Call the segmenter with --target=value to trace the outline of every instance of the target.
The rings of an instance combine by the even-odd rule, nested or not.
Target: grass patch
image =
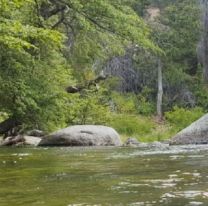
[[[165,116],[168,122],[170,122],[178,131],[188,126],[192,123],[198,119],[202,116],[203,116],[204,112],[202,108],[198,107],[192,108],[193,109],[180,108],[176,106],[175,106],[172,111],[167,112],[166,111]]]
[[[119,133],[124,135],[131,136],[135,134],[142,135],[150,133],[153,128],[154,130],[154,126],[155,126],[150,120],[150,118],[138,116],[125,114],[121,114],[119,115],[114,115],[110,123],[110,126],[116,129]]]
[[[121,136],[122,141],[125,142],[129,137],[133,137],[137,139],[142,142],[143,142],[164,141],[170,138],[176,134],[178,130],[177,126],[172,125],[167,122],[162,123],[158,124],[153,117],[147,117],[139,115],[138,116],[134,115],[122,114],[114,114],[109,125],[109,126],[113,127]]]

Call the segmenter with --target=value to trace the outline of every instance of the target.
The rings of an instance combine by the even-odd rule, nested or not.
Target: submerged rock
[[[39,146],[121,146],[121,141],[119,136],[117,132],[112,128],[104,126],[86,125],[76,125],[78,126],[73,126],[63,129],[62,129],[43,138],[39,144]]]
[[[155,142],[150,143],[148,144],[148,148],[153,148],[156,149],[154,148],[161,150],[165,149],[169,149],[169,144],[167,143],[155,141]]]
[[[143,143],[141,143],[135,138],[128,138],[124,144],[123,145],[123,146],[132,147],[137,147],[142,144]]]
[[[170,145],[177,145],[196,144],[208,144],[208,114],[206,114],[198,120],[192,123],[191,125],[184,129],[173,137],[170,141]]]
[[[123,146],[132,147],[144,148],[153,149],[163,150],[164,149],[169,149],[169,144],[161,142],[157,142],[157,141],[149,143],[140,142],[135,138],[128,138],[124,144],[123,145]]]

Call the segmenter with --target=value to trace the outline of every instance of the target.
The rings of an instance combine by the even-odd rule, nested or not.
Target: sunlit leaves
[[[23,126],[30,127],[44,128],[46,130],[54,129],[57,125],[57,121],[64,116],[64,112],[59,112],[62,114],[57,116],[57,112],[60,111],[60,103],[64,93],[64,89],[70,81],[70,69],[60,51],[63,47],[64,35],[57,31],[41,27],[28,19],[28,12],[33,12],[29,15],[36,17],[35,9],[32,9],[34,5],[34,1],[25,1],[21,0],[11,1],[0,0],[0,10],[0,77],[0,111],[4,111],[10,116],[17,118],[21,122]]]

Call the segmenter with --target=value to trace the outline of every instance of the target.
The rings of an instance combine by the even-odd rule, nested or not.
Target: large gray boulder
[[[109,127],[104,126],[86,125],[76,125],[78,126],[73,126],[63,129],[62,129],[43,138],[39,144],[39,146],[121,146],[121,141],[119,136],[117,132],[113,129]]]
[[[184,129],[173,137],[170,141],[170,144],[173,145],[177,145],[196,144],[208,144],[208,114],[206,114],[198,120],[192,123],[191,125]]]

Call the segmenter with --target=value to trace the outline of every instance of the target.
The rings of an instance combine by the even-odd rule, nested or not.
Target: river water
[[[189,206],[208,205],[208,146],[189,146],[177,147],[176,146],[164,148],[163,150],[155,148],[147,149],[143,148],[0,148],[0,206],[61,206],[104,205],[116,205],[120,206],[124,205],[135,206]]]

